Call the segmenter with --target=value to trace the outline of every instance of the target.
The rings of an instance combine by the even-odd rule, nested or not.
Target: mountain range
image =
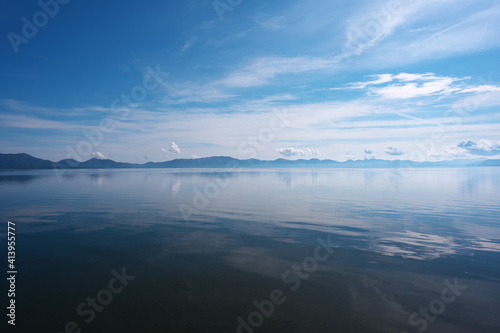
[[[130,168],[225,168],[229,167],[234,168],[257,168],[278,167],[282,168],[293,167],[310,167],[365,168],[410,167],[455,167],[478,166],[500,166],[500,159],[478,160],[453,160],[433,162],[418,162],[406,160],[387,160],[377,159],[349,160],[342,162],[327,159],[321,160],[315,158],[309,159],[288,160],[282,158],[274,160],[268,160],[250,159],[242,160],[224,156],[219,156],[191,159],[178,159],[162,162],[149,162],[142,164],[138,164],[119,162],[108,159],[100,159],[94,158],[81,162],[71,159],[66,159],[56,162],[37,158],[24,153],[16,154],[0,154],[0,169],[75,169]]]

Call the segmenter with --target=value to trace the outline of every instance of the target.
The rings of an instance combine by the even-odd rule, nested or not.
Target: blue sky
[[[421,0],[417,1],[247,1],[126,1],[42,0],[38,1],[4,1],[0,15],[2,41],[0,45],[0,131],[2,153],[25,152],[41,158],[86,160],[93,157],[132,162],[140,162],[223,155],[239,158],[329,158],[338,160],[371,158],[427,160],[494,158],[500,155],[500,4],[496,1]]]

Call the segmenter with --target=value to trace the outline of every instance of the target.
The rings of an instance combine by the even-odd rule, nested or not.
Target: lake
[[[231,172],[220,169],[171,169],[71,170],[59,178],[52,170],[0,171],[0,207],[2,257],[5,261],[7,220],[16,225],[16,332],[245,332],[365,332],[438,332],[469,333],[500,332],[500,168],[479,168],[422,168],[399,174],[396,169],[243,169]]]

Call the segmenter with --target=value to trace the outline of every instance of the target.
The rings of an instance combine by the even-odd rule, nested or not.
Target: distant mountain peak
[[[348,160],[343,162],[327,159],[321,160],[317,158],[292,160],[288,159],[280,158],[273,160],[260,160],[255,158],[243,160],[238,159],[228,156],[215,156],[192,159],[175,159],[170,161],[160,162],[147,162],[143,164],[136,164],[121,162],[117,162],[110,159],[100,159],[94,157],[84,162],[80,162],[73,159],[64,159],[58,162],[54,162],[37,158],[25,153],[9,154],[0,154],[0,169],[46,169],[95,168],[226,168],[235,164],[239,167],[246,168],[289,167],[306,167],[317,168],[332,167],[370,168],[397,167],[403,164],[409,164],[414,167],[449,167],[472,166],[500,166],[500,160],[456,160],[433,162],[417,162],[405,160],[386,160],[376,159]]]

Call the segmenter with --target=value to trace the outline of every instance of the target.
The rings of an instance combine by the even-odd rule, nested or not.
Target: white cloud
[[[313,149],[307,148],[301,149],[290,147],[286,148],[281,148],[275,149],[279,152],[278,153],[285,157],[289,157],[308,156],[314,156],[318,155],[318,151]]]
[[[474,155],[487,156],[500,155],[500,143],[493,143],[489,141],[483,139],[478,142],[472,140],[464,141],[460,141],[456,146],[465,150],[470,154]]]
[[[462,90],[461,92],[466,93],[474,92],[475,93],[479,93],[496,92],[500,92],[500,87],[491,85],[479,85],[481,86],[476,86],[467,88]]]
[[[103,153],[99,152],[92,152],[92,156],[95,158],[100,159],[106,159],[106,157]]]
[[[472,85],[463,83],[470,77],[457,78],[453,77],[439,76],[433,73],[426,73],[422,74],[416,73],[400,73],[395,75],[389,74],[381,74],[368,76],[375,79],[368,81],[356,82],[346,85],[345,89],[367,89],[369,94],[380,96],[389,99],[407,99],[430,96],[436,96],[449,95],[453,93],[478,93],[495,92],[500,91],[500,87],[493,85]],[[343,88],[335,88],[338,90]]]
[[[164,153],[165,157],[168,157],[170,153],[180,154],[181,153],[181,149],[179,147],[175,142],[171,142],[168,148],[165,148],[161,147],[160,150]]]
[[[395,156],[399,156],[404,155],[404,152],[396,148],[392,147],[388,147],[385,149],[385,153],[391,155]]]
[[[421,83],[413,82],[401,85],[393,85],[371,90],[376,94],[388,99],[405,99],[426,96],[449,94],[458,90],[451,86],[455,79],[446,77],[442,78],[436,79]]]
[[[365,149],[364,152],[365,154],[369,154],[370,155],[374,153],[373,150],[371,150]]]
[[[407,2],[389,0],[385,2],[372,2],[360,7],[357,14],[347,18],[346,25],[346,41],[343,53],[335,56],[329,55],[314,56],[309,52],[302,56],[289,57],[275,56],[264,56],[252,58],[245,64],[238,65],[224,76],[211,80],[207,83],[179,83],[167,85],[168,95],[165,102],[177,104],[191,102],[207,103],[228,100],[237,96],[227,90],[234,88],[250,88],[269,84],[280,75],[289,74],[297,74],[325,69],[339,68],[350,55],[359,55],[373,48],[371,53],[366,55],[371,63],[394,63],[394,58],[405,62],[416,54],[438,48],[446,51],[448,55],[456,55],[443,45],[455,44],[463,48],[482,49],[485,43],[490,43],[489,47],[500,44],[497,33],[499,26],[497,18],[500,6],[492,6],[487,10],[483,10],[485,6],[475,6],[456,0],[423,0]],[[392,99],[405,99],[424,96],[448,94],[455,91],[450,78],[444,77],[428,80],[429,78],[418,77],[414,74],[399,75],[381,74],[371,84],[389,83],[391,79],[400,81],[393,87],[384,87],[380,89],[373,89],[375,94]],[[258,24],[267,29],[277,29],[281,27],[282,17],[256,17]],[[188,50],[196,41],[196,37],[191,37],[182,47],[183,52]],[[456,13],[450,19],[445,16],[450,9],[452,5]],[[422,42],[416,46],[407,51],[408,45],[413,45],[415,39]],[[317,7],[317,15],[324,11],[324,4]],[[370,82],[360,83],[359,88],[369,86]],[[439,42],[429,42],[430,37],[439,39]],[[420,79],[427,82],[413,83]],[[368,59],[359,57],[360,62]]]
[[[388,83],[393,81],[394,77],[392,74],[380,74],[376,75],[371,75],[367,77],[374,77],[375,79],[371,81],[360,82],[352,83],[348,86],[354,89],[363,89],[367,87],[367,86],[383,84],[384,83]]]
[[[174,153],[179,154],[181,153],[181,151],[179,147],[175,142],[171,142],[170,145],[169,151]]]

